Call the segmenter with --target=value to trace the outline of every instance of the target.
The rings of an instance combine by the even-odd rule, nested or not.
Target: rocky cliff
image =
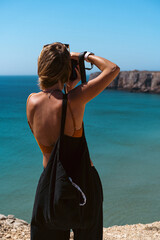
[[[103,228],[103,240],[159,240],[160,238],[160,223],[159,221],[147,224],[140,224],[142,223],[132,225],[116,226],[117,225],[107,228]],[[29,224],[25,221],[14,217],[14,215],[10,215],[6,216],[2,214],[0,214],[0,239],[3,240],[30,240],[30,224]],[[73,232],[71,232],[70,236],[70,240],[74,240]]]
[[[114,89],[125,90],[129,91],[134,92],[160,93],[160,71],[142,71],[135,70],[131,71],[120,71],[120,72],[116,78],[111,82],[107,88],[110,89]],[[96,72],[91,74],[89,80],[90,80],[98,76],[101,72]]]

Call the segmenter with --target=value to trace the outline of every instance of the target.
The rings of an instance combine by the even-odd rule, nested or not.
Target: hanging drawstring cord
[[[86,197],[82,190],[80,188],[77,184],[73,182],[71,177],[69,177],[69,179],[73,186],[78,189],[78,192],[79,190],[82,195],[84,202],[83,203],[79,203],[80,206],[84,206],[86,203]]]

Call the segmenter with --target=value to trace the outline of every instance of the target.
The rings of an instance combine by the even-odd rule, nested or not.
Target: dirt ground
[[[125,226],[114,226],[107,228],[103,228],[103,240],[160,240],[160,221],[147,224],[123,225]],[[9,215],[7,216],[0,214],[0,239],[3,240],[30,240],[30,224],[20,219],[15,218],[14,215]],[[71,240],[73,240],[73,232],[71,232],[70,239]]]

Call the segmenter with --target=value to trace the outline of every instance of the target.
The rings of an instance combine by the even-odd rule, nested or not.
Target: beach
[[[118,226],[114,226],[107,228],[103,227],[103,240],[159,240],[160,238],[160,221],[157,222],[156,222],[145,224],[140,224],[142,223],[131,225]],[[16,218],[14,215],[10,215],[6,216],[2,214],[0,214],[0,239],[3,240],[8,240],[6,239],[13,240],[30,240],[30,224],[29,224],[25,221],[21,219]],[[70,240],[74,240],[72,231],[70,234]]]

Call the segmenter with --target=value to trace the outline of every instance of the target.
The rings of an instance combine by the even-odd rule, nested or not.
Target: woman
[[[83,119],[86,103],[91,100],[103,91],[118,74],[120,69],[116,64],[104,58],[87,53],[85,56],[85,60],[94,64],[101,70],[101,74],[99,76],[88,82],[75,87],[80,80],[80,76],[79,67],[76,68],[77,78],[75,81],[70,81],[71,69],[71,59],[78,60],[79,53],[75,52],[70,53],[64,44],[60,43],[55,43],[44,46],[38,60],[38,64],[39,86],[42,91],[30,94],[27,100],[27,105],[26,110],[28,122],[31,129],[43,154],[43,167],[46,168],[48,162],[54,145],[60,134],[60,129],[63,93],[62,92],[65,83],[66,85],[66,90],[68,94],[67,101],[66,121],[65,122],[64,134],[70,136],[77,138],[82,136],[83,126],[82,128]],[[102,206],[96,218],[94,227],[91,229],[79,230],[81,229],[72,229],[74,233],[74,239],[79,240],[98,240],[102,239],[103,233],[103,223]],[[70,231],[50,230],[42,230],[34,226],[34,229],[31,225],[31,238],[41,240],[45,239],[48,240],[54,239],[59,240],[69,240]],[[99,176],[91,160],[90,161],[95,173],[95,178]],[[97,190],[99,187],[97,184]]]

